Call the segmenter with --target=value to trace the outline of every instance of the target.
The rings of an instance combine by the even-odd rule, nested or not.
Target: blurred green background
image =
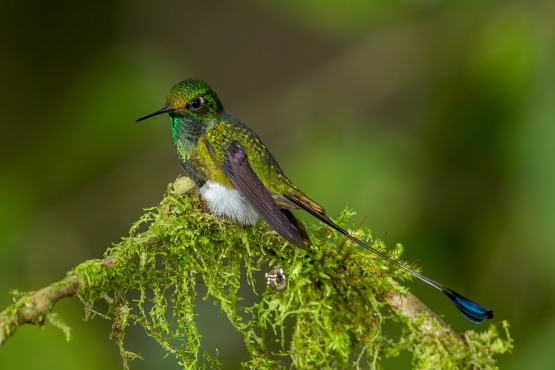
[[[166,93],[177,81],[189,77],[203,78],[215,89],[228,112],[242,120],[261,136],[290,178],[333,216],[347,206],[356,210],[361,220],[390,245],[403,243],[407,262],[420,259],[425,274],[496,311],[495,320],[509,320],[516,347],[514,354],[500,357],[501,369],[546,368],[555,363],[555,76],[555,5],[554,1],[316,0],[246,1],[153,1],[103,0],[92,2],[0,1],[0,281],[0,310],[11,302],[10,289],[35,290],[63,278],[68,270],[87,259],[100,258],[107,247],[127,234],[131,223],[160,200],[168,184],[182,173],[174,155],[167,117],[157,117],[139,124],[134,119],[163,106]],[[102,318],[81,322],[82,304],[77,299],[60,301],[56,308],[73,328],[73,340],[68,345],[59,329],[24,326],[0,350],[0,369],[122,369],[117,344],[109,339],[111,324]],[[206,348],[231,370],[246,356],[240,335],[233,333],[212,302],[199,300],[198,313]],[[132,369],[176,369],[180,366],[138,327],[127,333],[128,350],[139,352],[147,359],[133,362]],[[416,282],[410,289],[458,331],[486,329],[467,322],[438,291]],[[410,356],[384,362],[387,368],[410,368]]]

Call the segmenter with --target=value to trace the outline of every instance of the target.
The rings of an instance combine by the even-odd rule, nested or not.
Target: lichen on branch
[[[238,224],[203,212],[195,190],[181,195],[170,188],[158,207],[151,208],[131,229],[130,235],[106,252],[105,259],[87,261],[69,272],[65,281],[75,281],[74,292],[85,302],[85,318],[100,314],[113,320],[112,337],[118,344],[126,369],[129,361],[140,356],[125,349],[125,332],[128,324],[139,324],[169,353],[177,357],[185,369],[204,368],[206,362],[210,362],[212,368],[220,368],[221,364],[205,352],[201,358],[199,353],[202,337],[195,323],[195,301],[197,284],[201,280],[237,332],[241,333],[251,360],[243,364],[244,368],[269,369],[284,368],[283,359],[287,355],[296,369],[324,368],[345,369],[364,367],[379,368],[384,358],[397,355],[404,350],[412,352],[414,368],[495,369],[495,356],[509,351],[513,348],[506,321],[493,325],[481,333],[470,331],[458,335],[398,282],[411,278],[405,272],[360,249],[325,226],[315,227],[311,236],[312,244],[306,251],[293,247],[261,222],[254,226],[242,227]],[[5,325],[22,316],[20,310],[27,306],[36,293],[23,296],[19,301],[0,314],[0,338],[8,338],[19,324],[26,323],[42,324],[51,310],[55,300],[31,320],[18,320],[5,332]],[[287,288],[279,293],[267,287],[263,292],[256,292],[254,281],[260,272],[269,272],[275,265],[285,270]],[[258,294],[259,300],[251,306],[238,306],[242,270],[246,274],[248,285]],[[352,231],[374,248],[386,250],[382,240],[373,237],[368,228],[360,227]],[[387,320],[395,321],[402,329],[400,340],[387,339],[381,330]],[[347,228],[354,213],[346,210],[334,222]],[[100,313],[94,310],[94,302],[105,299],[109,305],[108,312]],[[399,259],[403,247],[399,245],[387,252],[392,258]],[[286,319],[289,326],[293,325],[291,338],[284,335]],[[281,349],[269,349],[267,343],[277,341],[281,343]],[[498,334],[499,326],[505,331],[502,339]]]

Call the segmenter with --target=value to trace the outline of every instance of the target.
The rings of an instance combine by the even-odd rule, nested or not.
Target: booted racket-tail
[[[449,298],[467,319],[474,323],[480,323],[487,319],[493,318],[495,312],[470,300],[441,284],[411,269],[392,259],[384,253],[364,243],[350,234],[327,217],[324,209],[298,189],[285,175],[272,155],[256,134],[237,119],[225,112],[221,102],[213,90],[203,81],[195,79],[187,79],[174,86],[166,98],[166,104],[163,108],[141,117],[137,121],[167,112],[170,116],[172,136],[177,157],[186,174],[194,181],[212,213],[246,224],[253,224],[262,219],[291,244],[301,248],[311,242],[304,226],[294,215],[292,210],[303,210],[357,244],[410,274],[416,278],[441,291]]]

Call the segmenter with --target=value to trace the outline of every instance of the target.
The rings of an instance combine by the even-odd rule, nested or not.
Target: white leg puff
[[[231,219],[239,222],[244,225],[252,225],[256,223],[258,219],[258,215],[252,207],[244,198],[238,190],[229,188],[212,181],[208,181],[200,188],[200,192],[205,200],[209,209],[213,214]]]

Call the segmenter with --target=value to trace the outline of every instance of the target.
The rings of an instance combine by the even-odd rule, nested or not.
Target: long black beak
[[[138,122],[146,119],[160,114],[167,113],[172,111],[174,110],[168,107],[164,107],[160,109],[145,115],[137,119],[136,122]]]

